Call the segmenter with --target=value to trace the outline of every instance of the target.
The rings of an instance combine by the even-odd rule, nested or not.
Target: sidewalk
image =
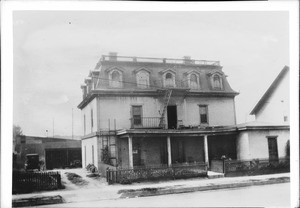
[[[96,188],[82,188],[74,190],[60,190],[47,192],[43,192],[27,194],[13,195],[13,200],[14,206],[29,206],[24,204],[24,201],[28,201],[32,198],[46,198],[61,196],[64,203],[103,200],[123,198],[128,198],[150,196],[168,194],[181,193],[199,191],[203,191],[221,189],[235,188],[256,185],[261,185],[290,182],[290,173],[282,173],[280,174],[236,177],[220,178],[206,179],[208,178],[198,178],[177,180],[153,182],[134,183],[130,185],[122,185],[120,184],[108,185],[104,183]]]

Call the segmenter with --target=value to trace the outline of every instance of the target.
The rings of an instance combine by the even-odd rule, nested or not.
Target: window
[[[165,87],[174,87],[175,85],[175,77],[172,73],[168,72],[167,74],[166,72],[165,79]]]
[[[121,88],[122,86],[122,74],[119,70],[115,69],[116,70],[112,70],[109,74],[109,85],[114,88]]]
[[[145,71],[142,71],[138,72],[136,76],[137,76],[137,84],[139,88],[148,88],[149,86],[149,73]]]
[[[142,106],[132,106],[132,111],[133,125],[142,125]]]
[[[191,74],[190,77],[189,82],[190,80],[189,84],[190,82],[190,88],[193,89],[198,89],[199,87],[198,78],[196,74]]]
[[[201,105],[199,106],[200,110],[200,124],[207,124],[208,122],[208,109],[207,105]]]
[[[221,90],[222,89],[222,85],[221,78],[219,75],[215,74],[213,77],[213,81],[212,79],[213,83],[213,89],[217,89]]]

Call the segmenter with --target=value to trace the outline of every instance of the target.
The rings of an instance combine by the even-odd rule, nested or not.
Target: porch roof
[[[214,127],[203,129],[128,129],[118,130],[116,133],[117,136],[122,137],[128,137],[129,135],[134,136],[146,137],[157,136],[165,137],[166,136],[178,136],[176,137],[185,136],[194,136],[215,135],[236,134],[237,130],[236,126],[227,126],[225,127]]]

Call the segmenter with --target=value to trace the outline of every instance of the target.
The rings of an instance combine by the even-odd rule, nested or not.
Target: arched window
[[[222,89],[222,85],[220,76],[218,75],[214,75],[213,78],[212,82],[213,80],[213,88],[216,89]]]
[[[174,87],[175,82],[174,75],[170,73],[166,73],[165,78],[165,86],[168,87]]]
[[[191,74],[190,77],[190,88],[193,89],[198,89],[199,87],[198,78],[195,74]]]
[[[139,88],[148,88],[149,86],[149,73],[145,71],[141,71],[137,73],[137,83]]]
[[[117,71],[113,71],[113,73],[111,75],[111,81],[112,87],[121,87],[121,76],[119,72]]]

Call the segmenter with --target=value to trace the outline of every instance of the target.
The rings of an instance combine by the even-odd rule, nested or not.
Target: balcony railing
[[[162,127],[159,127],[160,119],[160,117],[141,117],[139,118],[132,118],[130,119],[131,123],[131,128],[160,128]]]
[[[164,58],[160,58],[142,57],[122,56],[118,56],[102,55],[101,61],[120,61],[139,62],[151,62],[156,63],[173,64],[177,64],[196,65],[205,65],[220,66],[220,61],[207,60],[203,60],[187,59],[182,59]]]

